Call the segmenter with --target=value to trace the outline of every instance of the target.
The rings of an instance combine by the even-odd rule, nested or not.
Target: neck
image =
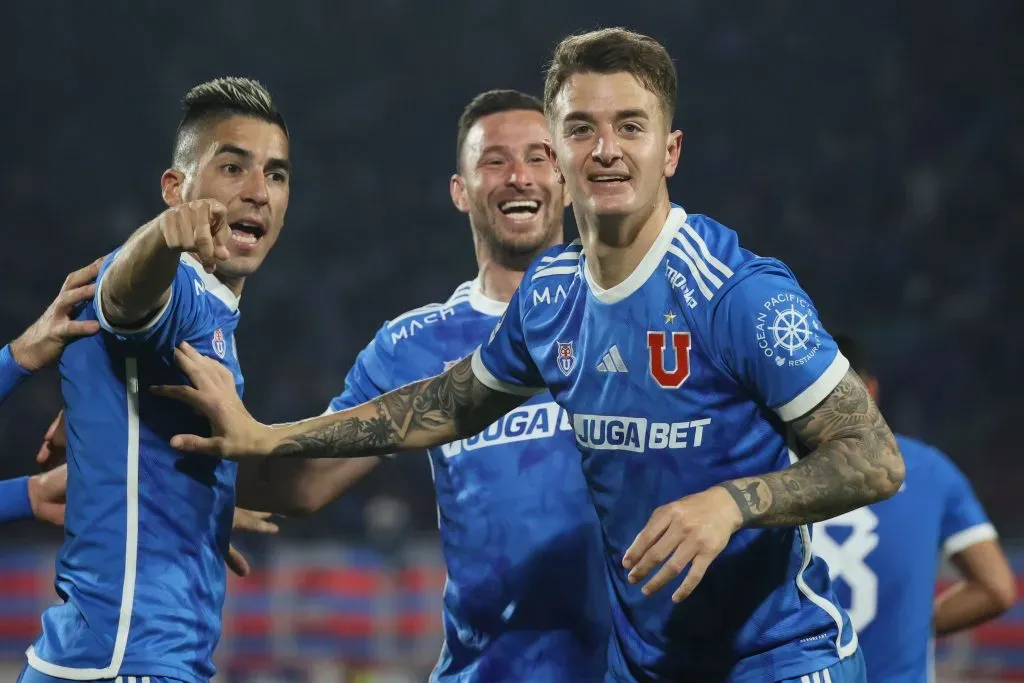
[[[240,298],[245,282],[246,277],[233,277],[224,275],[219,272],[215,271],[215,276],[219,280],[234,294],[236,298]]]
[[[663,186],[656,201],[643,211],[627,215],[605,216],[588,215],[576,210],[575,214],[590,276],[602,289],[609,289],[623,282],[636,268],[656,240],[668,216],[671,207],[667,191],[667,187]]]
[[[479,271],[478,278],[482,295],[490,299],[507,303],[519,285],[526,270],[534,259],[548,249],[563,242],[561,231],[554,235],[551,241],[528,253],[504,253],[499,246],[491,244],[489,240],[482,238],[479,232],[473,229],[474,248]]]

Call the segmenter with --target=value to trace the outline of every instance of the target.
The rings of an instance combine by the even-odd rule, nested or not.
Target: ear
[[[670,133],[667,138],[665,164],[665,178],[671,178],[675,174],[680,158],[683,133],[680,129]]]
[[[185,178],[184,174],[180,171],[176,169],[166,169],[161,177],[161,182],[162,198],[167,206],[172,207],[184,204],[183,193]]]
[[[553,166],[558,183],[564,185],[565,183],[565,179],[558,162],[557,155],[550,140],[544,140],[544,146],[545,152]],[[566,205],[567,207],[572,200],[566,194]]]
[[[470,208],[465,179],[460,174],[453,174],[450,180],[450,196],[455,207],[462,213],[468,213]]]
[[[874,376],[868,375],[862,375],[862,380],[867,390],[873,401],[877,404],[879,399],[879,382]]]

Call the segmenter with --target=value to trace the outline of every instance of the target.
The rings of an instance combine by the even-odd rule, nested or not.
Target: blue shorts
[[[855,654],[826,669],[801,676],[802,677],[787,679],[778,683],[867,683],[865,660],[859,647]]]
[[[139,676],[120,676],[112,679],[105,679],[101,681],[75,682],[76,683],[182,683],[180,680],[163,677]],[[67,679],[58,678],[41,673],[26,664],[19,677],[17,683],[69,683]]]

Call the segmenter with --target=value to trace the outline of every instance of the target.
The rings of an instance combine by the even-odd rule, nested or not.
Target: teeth
[[[232,230],[232,240],[245,244],[254,244],[258,241],[255,235],[239,230]]]
[[[499,207],[502,211],[511,211],[517,209],[526,209],[535,211],[539,209],[539,202],[531,200],[515,200],[502,203]]]
[[[597,182],[621,181],[626,179],[622,176],[613,176],[604,175],[600,176],[594,176],[593,180]]]

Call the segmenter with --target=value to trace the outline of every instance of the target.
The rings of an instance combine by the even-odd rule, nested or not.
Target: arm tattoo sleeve
[[[789,424],[796,436],[813,451],[790,467],[774,473],[729,481],[722,485],[730,493],[742,512],[745,527],[758,527],[800,525],[828,519],[851,510],[889,497],[897,491],[904,478],[904,465],[893,435],[858,376],[850,371],[824,401],[810,413]]]
[[[354,457],[389,454],[397,451],[426,448],[477,434],[497,418],[523,402],[526,398],[493,391],[475,379],[471,366],[471,359],[467,357],[440,375],[396,389],[360,406],[303,424],[293,425],[289,437],[274,449],[273,454],[309,457]]]

